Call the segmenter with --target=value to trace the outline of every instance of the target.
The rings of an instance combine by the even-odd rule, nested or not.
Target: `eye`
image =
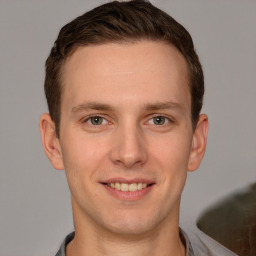
[[[162,116],[156,116],[154,117],[153,118],[149,120],[149,124],[160,125],[164,125],[168,123],[169,122],[171,121],[166,117]]]
[[[107,124],[107,120],[104,118],[100,116],[92,116],[87,119],[85,121],[92,125],[96,126],[104,124]]]

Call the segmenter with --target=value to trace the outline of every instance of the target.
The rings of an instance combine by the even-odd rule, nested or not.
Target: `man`
[[[112,2],[98,7],[74,20],[62,28],[46,62],[45,91],[50,114],[43,114],[40,123],[43,145],[46,153],[54,168],[65,170],[71,193],[75,233],[70,234],[63,243],[57,255],[77,256],[84,255],[195,255],[186,234],[178,227],[181,194],[186,181],[187,171],[193,171],[198,168],[205,152],[208,126],[208,117],[200,112],[203,100],[204,88],[203,72],[190,35],[183,27],[167,14],[145,1],[136,0],[127,2]]]

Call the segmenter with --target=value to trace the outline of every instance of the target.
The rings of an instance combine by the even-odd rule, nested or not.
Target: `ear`
[[[45,152],[52,165],[55,169],[60,170],[64,169],[63,161],[62,156],[59,140],[56,135],[55,126],[55,125],[50,116],[48,113],[45,113],[41,116],[40,121],[40,129],[42,142],[44,149]]]
[[[191,150],[188,165],[188,171],[193,171],[197,169],[199,167],[204,155],[206,147],[207,142],[208,126],[208,119],[207,115],[203,114],[202,113],[199,117],[198,123],[193,135]]]

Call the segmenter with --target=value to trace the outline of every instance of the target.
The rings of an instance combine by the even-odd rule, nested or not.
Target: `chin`
[[[158,225],[159,224],[156,218],[152,218],[152,215],[148,215],[151,217],[147,219],[145,215],[139,216],[124,215],[120,216],[120,215],[111,220],[107,220],[104,224],[105,228],[109,230],[111,233],[126,236],[133,235],[131,236],[141,235],[147,233],[152,230],[156,230],[155,229]]]

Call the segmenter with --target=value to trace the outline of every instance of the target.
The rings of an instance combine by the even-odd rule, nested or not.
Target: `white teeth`
[[[121,187],[120,183],[116,182],[118,183],[112,183],[114,184],[114,188],[118,190],[122,189],[121,188]]]
[[[125,192],[129,190],[129,185],[125,183],[121,183],[121,191],[124,191]]]
[[[145,183],[134,183],[130,184],[126,183],[121,183],[117,182],[115,183],[108,183],[107,185],[112,188],[118,190],[120,190],[124,192],[128,192],[126,191],[132,192],[140,190],[147,187],[149,185]]]
[[[130,192],[139,190],[137,188],[137,184],[135,183],[133,183],[129,185],[129,190]]]

